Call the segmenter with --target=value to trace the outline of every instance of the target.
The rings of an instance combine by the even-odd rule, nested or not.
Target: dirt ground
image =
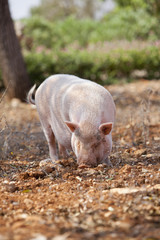
[[[138,81],[140,82],[122,85],[116,85],[107,87],[112,94],[116,103],[117,111],[116,124],[113,133],[113,150],[110,158],[114,168],[108,167],[104,164],[94,168],[79,169],[74,158],[64,159],[59,160],[58,165],[39,165],[41,160],[48,158],[48,148],[37,115],[36,109],[29,105],[14,99],[10,102],[3,98],[0,104],[0,240],[37,240],[106,239],[120,239],[155,240],[160,239],[160,81]]]

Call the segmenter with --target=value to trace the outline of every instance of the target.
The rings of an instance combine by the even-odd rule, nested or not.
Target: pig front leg
[[[42,125],[45,136],[48,143],[49,149],[49,154],[52,161],[54,162],[58,159],[56,146],[56,142],[54,134],[51,128],[51,126],[47,125],[49,126],[46,126]]]
[[[113,166],[109,158],[108,157],[106,158],[101,162],[106,164],[110,167],[114,167]]]
[[[68,155],[65,147],[59,143],[58,142],[59,155],[60,155],[65,159],[67,159],[69,156]]]

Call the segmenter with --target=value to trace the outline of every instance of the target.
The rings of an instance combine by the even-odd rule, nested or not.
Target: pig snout
[[[79,168],[92,167],[96,167],[98,165],[97,161],[95,157],[81,156],[78,158],[78,162]]]

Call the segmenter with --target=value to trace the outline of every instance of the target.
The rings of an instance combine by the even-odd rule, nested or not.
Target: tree
[[[159,15],[160,17],[160,1],[158,0],[115,0],[120,7],[130,7],[136,10],[137,9],[142,8],[146,10],[149,14],[158,18],[160,18]]]
[[[94,19],[96,15],[95,15],[97,11],[101,5],[101,2],[98,0],[41,0],[41,2],[40,6],[32,8],[31,12],[33,16],[34,15],[37,15],[42,16],[47,19],[51,21],[58,20],[63,20],[67,17],[71,15],[75,16],[77,18],[90,18]]]
[[[4,85],[7,89],[7,94],[10,99],[16,97],[14,98],[18,98],[23,101],[24,101],[26,97],[26,94],[30,87],[30,81],[28,76],[23,58],[21,52],[20,44],[19,43],[15,33],[14,26],[10,13],[9,7],[8,0],[0,0],[0,66],[4,83]]]

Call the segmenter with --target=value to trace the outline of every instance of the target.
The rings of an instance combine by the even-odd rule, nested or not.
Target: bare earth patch
[[[113,150],[110,158],[114,168],[110,168],[105,165],[100,165],[95,168],[78,169],[75,159],[71,156],[68,160],[62,159],[54,166],[50,164],[39,166],[41,160],[48,158],[48,148],[38,120],[36,109],[15,99],[10,102],[4,99],[0,104],[0,240],[55,240],[78,239],[120,239],[155,240],[160,239],[160,81],[139,81],[139,82],[119,86],[117,85],[108,87],[114,98],[117,109],[117,113],[116,124],[113,133]]]

